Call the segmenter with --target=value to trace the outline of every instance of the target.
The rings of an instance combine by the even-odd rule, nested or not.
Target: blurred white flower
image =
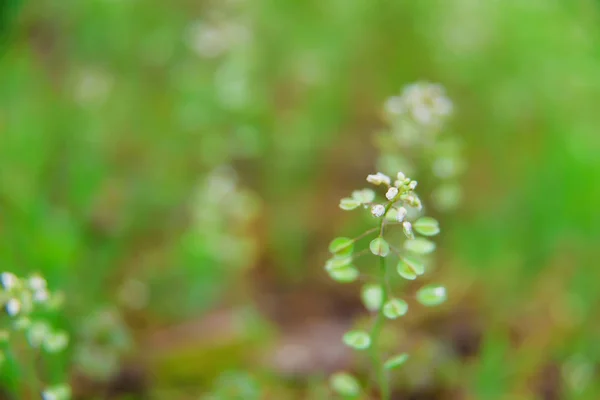
[[[10,290],[15,287],[18,282],[18,278],[12,273],[8,272],[3,272],[0,278],[3,286],[5,290]]]
[[[245,25],[236,22],[216,23],[211,23],[203,21],[196,21],[188,29],[186,35],[186,41],[192,50],[201,57],[206,58],[216,58],[228,52],[234,46],[247,43],[251,40],[251,31]]]
[[[46,338],[50,333],[50,328],[45,322],[39,321],[34,322],[28,327],[26,335],[29,343],[31,347],[37,348],[43,343]]]
[[[453,110],[453,105],[450,99],[446,96],[444,88],[440,85],[426,82],[418,82],[406,86],[403,90],[400,96],[393,96],[388,99],[385,105],[385,112],[393,118],[408,116],[418,124],[424,126],[434,125],[450,115]]]
[[[67,347],[69,340],[67,333],[63,331],[59,331],[61,332],[48,333],[44,338],[43,346],[46,351],[50,353],[57,353],[63,351]]]
[[[46,289],[47,285],[47,283],[45,279],[39,275],[32,275],[28,280],[29,287],[35,291],[44,290]]]
[[[21,304],[19,300],[14,298],[10,298],[6,304],[6,309],[7,313],[11,316],[15,316],[20,312],[21,308]]]

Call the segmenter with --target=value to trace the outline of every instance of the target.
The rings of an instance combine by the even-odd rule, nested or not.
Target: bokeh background
[[[382,105],[410,82],[425,80],[443,84],[456,109],[447,129],[462,141],[466,169],[460,180],[464,195],[458,209],[434,215],[442,225],[433,277],[448,287],[449,301],[438,309],[411,312],[400,324],[391,324],[389,336],[413,355],[394,379],[395,399],[599,399],[600,195],[600,2],[592,0],[434,0],[412,1],[354,0],[229,0],[225,1],[157,0],[6,0],[1,3],[0,118],[0,268],[23,274],[39,270],[67,299],[59,322],[72,334],[71,345],[63,361],[78,399],[199,399],[210,394],[218,399],[330,399],[327,374],[344,368],[366,378],[369,368],[340,343],[341,333],[364,315],[356,286],[333,284],[322,270],[330,239],[358,223],[337,207],[339,199],[362,185],[377,161],[374,134],[383,127]],[[1,375],[6,388],[20,385],[17,373],[5,364]],[[425,173],[416,177],[426,189],[431,176]]]

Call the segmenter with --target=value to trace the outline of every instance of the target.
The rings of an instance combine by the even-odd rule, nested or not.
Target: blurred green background
[[[600,399],[600,319],[597,315],[600,293],[600,133],[600,2],[593,0],[433,0],[411,1],[359,0],[262,0],[166,1],[148,0],[1,1],[0,118],[0,260],[3,270],[44,273],[51,287],[65,291],[66,304],[61,322],[74,335],[66,360],[77,398],[198,399],[209,394],[218,399],[330,399],[326,375],[342,367],[366,376],[365,365],[339,343],[340,332],[363,315],[356,288],[331,284],[322,269],[330,239],[357,224],[337,208],[339,198],[364,184],[364,177],[375,169],[374,135],[383,125],[381,113],[383,101],[409,83],[423,79],[444,84],[457,109],[449,128],[463,143],[467,170],[461,180],[465,196],[458,210],[437,215],[442,227],[434,276],[448,287],[449,302],[438,310],[415,312],[388,334],[414,356],[394,379],[396,399]],[[19,384],[6,365],[2,375],[7,386]],[[429,175],[415,177],[427,188]]]

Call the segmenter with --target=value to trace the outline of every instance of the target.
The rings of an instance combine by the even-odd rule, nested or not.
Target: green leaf
[[[409,356],[407,353],[402,353],[387,360],[384,364],[384,368],[388,370],[394,369],[402,365],[408,360]]]
[[[376,194],[373,190],[369,189],[364,189],[362,190],[353,191],[352,194],[352,198],[362,204],[369,203],[373,202],[376,196]]]
[[[384,257],[388,255],[390,250],[389,244],[382,237],[378,237],[378,238],[373,239],[370,244],[370,251],[375,255],[382,257]]]
[[[404,242],[404,246],[406,250],[414,253],[423,255],[432,253],[436,247],[435,243],[427,239],[423,238],[417,238],[412,240],[408,240]]]
[[[377,311],[381,308],[383,300],[383,289],[381,285],[375,284],[367,284],[362,287],[361,296],[363,303],[368,310],[373,312]]]
[[[354,349],[359,350],[363,350],[369,348],[371,344],[371,339],[368,333],[364,331],[358,330],[354,330],[345,333],[343,337],[343,342],[348,346]]]
[[[397,271],[400,276],[405,279],[410,280],[414,280],[417,278],[417,274],[404,262],[400,259],[397,265]]]
[[[344,256],[338,257],[336,256],[331,258],[326,262],[325,269],[328,271],[344,268],[350,265],[352,261],[352,257],[350,256]]]
[[[429,217],[422,217],[413,224],[413,228],[419,233],[425,236],[432,236],[437,235],[440,231],[439,225],[438,221],[433,218]]]
[[[340,283],[350,283],[356,281],[361,273],[353,266],[349,265],[343,268],[335,269],[327,271],[332,279]]]
[[[391,319],[395,319],[406,314],[408,310],[408,304],[404,300],[398,299],[392,299],[387,301],[383,307],[383,313],[387,318]]]
[[[354,246],[354,242],[352,239],[344,237],[337,237],[330,243],[329,248],[330,252],[339,256],[347,256],[352,254]]]
[[[359,395],[361,390],[360,385],[356,378],[349,374],[344,372],[339,372],[332,375],[330,379],[330,385],[333,390],[337,393],[343,396],[355,397]]]
[[[418,260],[412,257],[407,256],[399,260],[397,267],[397,271],[399,275],[405,279],[410,280],[415,280],[417,276],[423,275],[425,271],[424,264]]]
[[[436,306],[443,303],[447,299],[447,295],[445,287],[437,285],[427,285],[418,290],[416,296],[417,300],[424,306]]]
[[[339,207],[343,210],[351,210],[355,209],[361,205],[362,204],[358,201],[352,198],[344,198],[340,200],[340,202]]]

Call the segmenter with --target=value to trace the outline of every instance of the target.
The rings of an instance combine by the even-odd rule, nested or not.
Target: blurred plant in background
[[[447,120],[453,112],[453,105],[441,85],[427,82],[418,82],[406,86],[400,95],[389,97],[385,104],[385,112],[389,125],[389,130],[381,132],[376,141],[381,153],[377,165],[383,171],[406,171],[409,175],[422,170],[428,170],[439,181],[432,194],[434,205],[441,211],[455,209],[461,200],[461,190],[458,179],[465,167],[461,152],[460,142],[444,130]]]
[[[49,313],[57,313],[62,305],[62,294],[48,291],[46,280],[38,274],[25,278],[20,278],[10,272],[3,272],[0,276],[2,287],[0,291],[0,304],[7,315],[3,319],[0,332],[2,349],[0,351],[0,368],[10,373],[3,373],[4,383],[8,385],[23,398],[37,398],[41,397],[45,400],[69,400],[71,392],[69,384],[64,382],[68,380],[66,366],[53,358],[65,351],[69,343],[69,336],[66,331],[53,327],[47,320]]]

